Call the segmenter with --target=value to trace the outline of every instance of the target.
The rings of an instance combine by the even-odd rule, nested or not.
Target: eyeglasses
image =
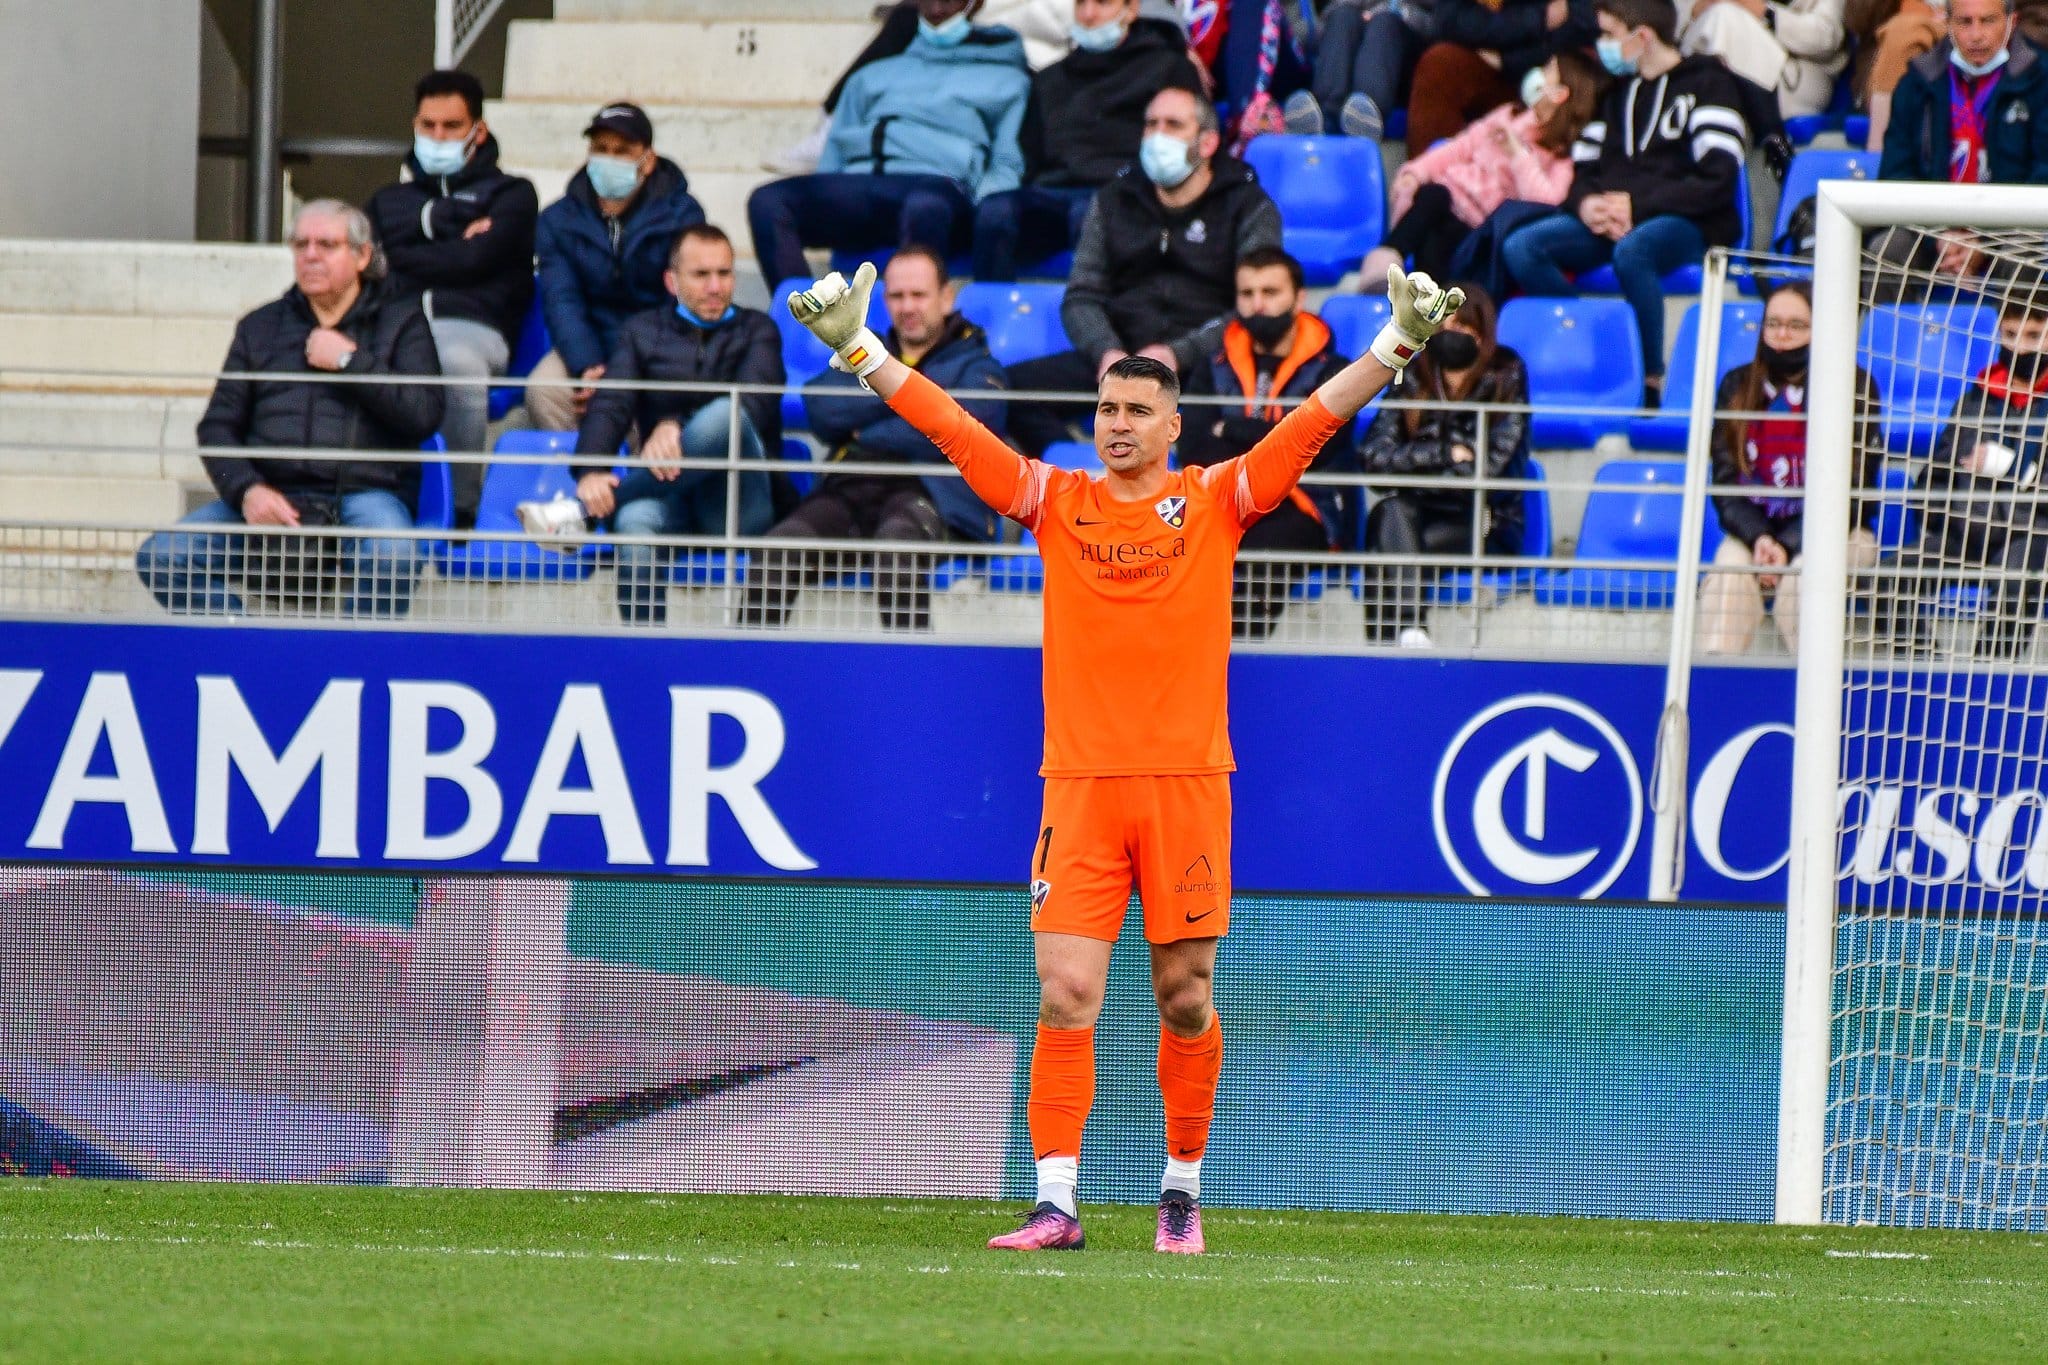
[[[298,254],[313,251],[321,253],[329,253],[340,250],[348,245],[346,238],[325,238],[293,237],[288,243],[291,253]]]
[[[1761,330],[1767,333],[1795,334],[1806,334],[1811,332],[1811,321],[1803,319],[1784,319],[1766,319],[1762,324]]]

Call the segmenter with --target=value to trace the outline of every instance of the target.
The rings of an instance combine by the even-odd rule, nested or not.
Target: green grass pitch
[[[1174,1360],[1278,1358],[1710,1360],[2039,1359],[2048,1347],[2048,1238],[2025,1235],[1207,1210],[1210,1256],[1182,1260],[1152,1253],[1150,1209],[1088,1206],[1088,1251],[1001,1256],[979,1245],[1014,1222],[1017,1207],[953,1201],[620,1195],[0,1180],[0,1360],[479,1360],[1117,1358]]]

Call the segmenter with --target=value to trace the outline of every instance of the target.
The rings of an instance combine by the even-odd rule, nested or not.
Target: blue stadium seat
[[[562,464],[492,463],[485,473],[474,527],[480,532],[519,533],[522,529],[516,509],[520,502],[551,499],[559,493],[574,497],[576,480],[566,461],[576,445],[577,432],[520,430],[504,432],[494,445],[494,454],[526,456],[553,455],[562,457]],[[566,555],[529,542],[469,541],[438,543],[432,555],[442,577],[499,582],[521,580],[578,581],[590,575],[594,567],[593,554]]]
[[[1793,211],[1799,203],[1814,195],[1820,182],[1833,179],[1866,180],[1876,177],[1879,159],[1876,155],[1861,151],[1810,148],[1800,152],[1794,157],[1783,184],[1771,236],[1773,243],[1783,234]]]
[[[1073,250],[1066,250],[1039,261],[1022,263],[1019,268],[1021,275],[1035,280],[1064,282],[1071,273],[1074,257]]]
[[[1700,326],[1700,305],[1696,302],[1688,307],[1678,329],[1657,416],[1630,419],[1628,431],[1631,446],[1636,450],[1683,451],[1686,445]],[[1731,370],[1755,358],[1763,313],[1763,303],[1740,301],[1724,304],[1715,375],[1716,383]]]
[[[1006,366],[1072,349],[1059,314],[1064,291],[1061,285],[1045,283],[1025,284],[969,283],[958,292],[957,311],[986,331],[989,345],[997,361]]]
[[[443,459],[421,462],[421,481],[415,520],[416,529],[446,530],[453,528],[453,494],[451,465]],[[444,437],[438,431],[421,443],[421,451],[446,454],[448,448]]]
[[[1334,295],[1325,300],[1318,313],[1331,330],[1335,347],[1343,356],[1354,360],[1366,354],[1371,342],[1390,315],[1390,306],[1384,293]],[[1357,429],[1361,437],[1373,419],[1378,403],[1378,396],[1357,415]]]
[[[1281,211],[1284,247],[1301,261],[1310,285],[1331,285],[1356,266],[1366,250],[1382,241],[1385,208],[1384,171],[1378,143],[1369,139],[1320,136],[1266,135],[1253,139],[1244,158],[1257,171],[1262,185]]]
[[[1908,500],[1914,485],[1910,470],[1900,466],[1887,464],[1880,473],[1881,501],[1875,531],[1881,555],[1895,554],[1918,543],[1920,515],[1919,509]]]
[[[1549,555],[1553,542],[1553,529],[1547,488],[1537,487],[1523,493],[1524,525],[1522,557],[1539,558]],[[1461,605],[1473,599],[1473,574],[1465,569],[1443,574],[1431,590],[1431,601],[1441,605]],[[1502,598],[1529,585],[1541,570],[1523,567],[1482,570],[1481,581]],[[1533,458],[1528,461],[1526,477],[1539,483],[1546,481],[1545,468]]]
[[[801,387],[829,365],[832,353],[789,313],[788,300],[792,292],[809,287],[812,281],[792,278],[775,285],[769,312],[781,333],[783,356],[788,384]],[[807,421],[800,394],[789,391],[782,398],[783,423],[786,429],[806,429]],[[879,282],[870,297],[869,324],[880,336],[885,336],[891,327]]]
[[[1584,512],[1576,553],[1577,559],[1676,562],[1683,510],[1684,461],[1667,460],[1615,460],[1600,466]],[[1539,572],[1533,583],[1534,599],[1544,605],[1622,609],[1667,609],[1675,598],[1676,574],[1674,569],[1575,568]],[[1707,501],[1700,561],[1710,562],[1723,536],[1711,500]]]
[[[1520,298],[1506,303],[1499,316],[1499,339],[1519,353],[1527,366],[1531,404],[1538,409],[1531,418],[1531,445],[1540,449],[1591,447],[1600,436],[1626,431],[1626,414],[1594,416],[1546,409],[1597,407],[1634,408],[1641,402],[1644,375],[1635,317],[1625,301],[1618,298]]]
[[[1927,455],[1967,386],[1996,356],[1999,343],[1995,311],[1961,299],[1921,304],[1879,305],[1868,310],[1859,340],[1860,357],[1879,393],[1885,447],[1895,455],[1921,457]]]
[[[1044,578],[1042,562],[1038,555],[1035,539],[1029,531],[1020,531],[1020,545],[1033,553],[987,559],[990,590],[1000,592],[1036,593],[1042,591]]]
[[[1850,115],[1844,122],[1844,135],[1847,142],[1854,147],[1863,147],[1867,145],[1870,128],[1870,121],[1867,114]]]
[[[1792,116],[1784,120],[1785,130],[1790,141],[1797,147],[1803,148],[1810,144],[1819,133],[1825,130],[1828,120],[1826,114]]]
[[[1740,225],[1739,249],[1748,247],[1754,235],[1752,194],[1746,164],[1739,172],[1737,195]],[[1663,277],[1662,284],[1666,294],[1697,294],[1701,290],[1704,273],[1703,265],[1693,264],[1680,267]],[[1577,279],[1576,285],[1584,294],[1611,294],[1619,292],[1618,280],[1611,266],[1601,266]]]
[[[1064,441],[1048,445],[1040,458],[1046,463],[1057,468],[1092,474],[1103,472],[1103,468],[1094,446],[1088,442]]]
[[[547,328],[537,281],[535,292],[508,360],[507,377],[525,378],[553,347]],[[524,399],[524,385],[497,385],[489,390],[488,410],[490,421],[499,421]]]

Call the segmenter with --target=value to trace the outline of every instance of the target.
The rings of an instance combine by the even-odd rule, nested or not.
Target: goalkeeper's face
[[[1134,474],[1156,464],[1163,466],[1169,450],[1180,434],[1181,424],[1175,397],[1154,379],[1107,376],[1100,384],[1093,436],[1098,456],[1109,471],[1121,475]]]

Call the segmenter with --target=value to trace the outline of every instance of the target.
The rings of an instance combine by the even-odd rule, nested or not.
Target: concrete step
[[[187,483],[204,482],[204,472],[192,449],[196,441],[196,423],[206,404],[202,397],[152,394],[0,392],[0,475],[87,476],[120,479],[167,478]]]
[[[600,102],[624,97],[645,104],[721,103],[730,104],[800,104],[818,101],[871,36],[872,24],[841,21],[559,23],[521,20],[509,26],[504,89],[506,100],[540,98]]]
[[[557,22],[733,20],[737,21],[816,20],[871,21],[878,0],[555,0],[554,15]]]
[[[6,520],[101,525],[126,524],[168,525],[184,514],[187,498],[176,479],[0,475],[0,508]]]
[[[0,239],[0,308],[9,312],[76,313],[233,319],[282,293],[292,281],[288,251],[277,246]]]
[[[11,389],[77,389],[83,381],[102,389],[147,389],[185,393],[206,393],[225,358],[234,328],[233,316],[141,316],[103,312],[0,312],[0,366]]]
[[[816,99],[801,104],[755,105],[662,104],[647,107],[655,126],[655,147],[682,166],[695,189],[706,172],[739,171],[760,176],[762,159],[810,133],[822,115]],[[488,118],[508,159],[531,164],[578,166],[587,150],[582,134],[598,105],[589,101],[500,100],[493,103]],[[539,185],[544,202],[560,195],[562,184]]]

